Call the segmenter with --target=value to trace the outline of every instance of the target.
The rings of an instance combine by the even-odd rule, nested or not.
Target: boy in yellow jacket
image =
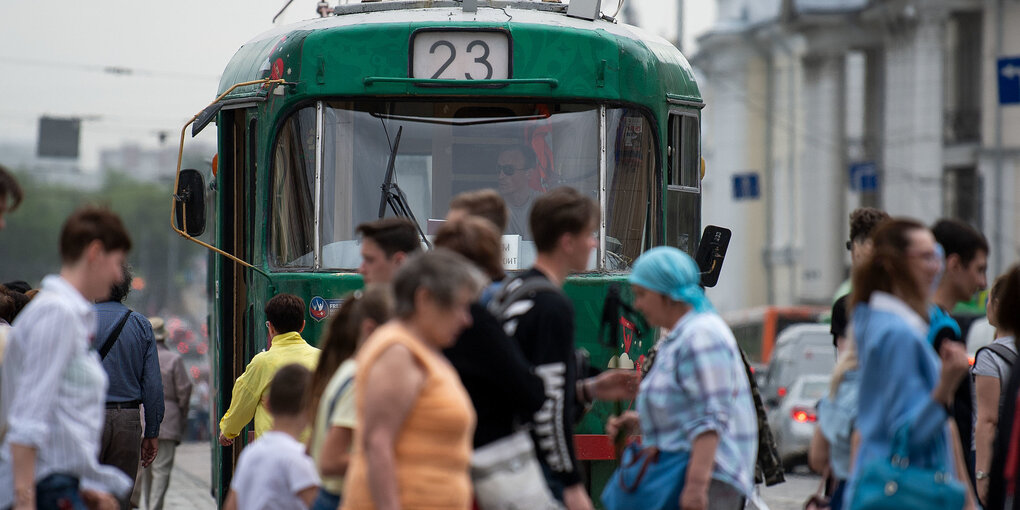
[[[229,408],[220,421],[219,443],[224,446],[232,445],[234,439],[254,417],[256,438],[272,428],[272,417],[265,405],[264,397],[274,376],[281,367],[294,363],[300,364],[310,370],[315,370],[321,350],[308,344],[300,335],[304,328],[305,303],[300,297],[290,294],[280,294],[271,298],[264,309],[271,338],[269,348],[253,357],[243,373],[235,382]],[[307,437],[307,430],[302,436]]]

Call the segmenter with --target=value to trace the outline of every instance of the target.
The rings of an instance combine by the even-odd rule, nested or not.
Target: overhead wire
[[[58,61],[41,59],[33,59],[0,55],[0,63],[12,64],[68,70],[76,70],[86,72],[92,72],[124,77],[130,76],[155,77],[188,80],[202,79],[207,80],[219,80],[219,75],[173,71],[158,70],[114,65],[107,65]]]

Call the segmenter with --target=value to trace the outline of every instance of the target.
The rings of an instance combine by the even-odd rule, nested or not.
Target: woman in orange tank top
[[[409,259],[398,272],[393,283],[396,318],[378,329],[368,338],[358,354],[358,372],[355,379],[358,420],[342,508],[346,510],[445,509],[465,510],[471,505],[471,486],[468,472],[475,417],[471,402],[456,373],[439,351],[455,342],[460,331],[471,324],[469,305],[475,298],[484,280],[480,272],[464,258],[449,251],[440,249]]]

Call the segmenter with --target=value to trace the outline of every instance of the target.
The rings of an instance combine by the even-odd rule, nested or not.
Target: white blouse
[[[93,305],[63,278],[52,274],[43,280],[42,290],[15,319],[3,362],[0,391],[0,433],[4,435],[0,447],[0,509],[13,504],[13,469],[10,447],[12,443],[35,448],[37,453],[35,475],[37,482],[52,474],[62,474],[78,478],[83,489],[99,490],[123,496],[130,490],[132,481],[115,467],[99,465],[98,457],[104,418],[107,378],[97,353],[90,347],[97,327]]]

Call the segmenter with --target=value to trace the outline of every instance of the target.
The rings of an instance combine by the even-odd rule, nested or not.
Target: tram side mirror
[[[222,101],[218,101],[204,108],[198,115],[192,126],[192,136],[194,137],[200,132],[215,118],[217,113],[223,108],[224,104]]]
[[[175,226],[180,230],[184,231],[191,236],[199,236],[203,234],[206,227],[205,212],[204,179],[199,171],[192,169],[181,170],[178,180],[178,186],[174,198],[176,203],[175,212]]]
[[[718,282],[726,252],[732,234],[730,230],[725,228],[710,225],[705,228],[695,258],[701,272],[701,286],[706,287],[714,287]]]

